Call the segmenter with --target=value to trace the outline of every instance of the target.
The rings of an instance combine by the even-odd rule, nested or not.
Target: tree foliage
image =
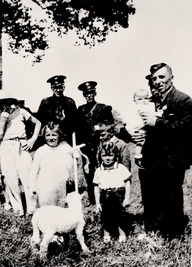
[[[97,43],[101,43],[105,41],[107,36],[110,31],[118,31],[119,28],[128,28],[129,16],[135,14],[135,8],[132,3],[132,0],[57,0],[53,1],[49,0],[3,0],[2,26],[2,32],[8,34],[9,38],[9,48],[15,53],[19,53],[24,50],[24,56],[31,54],[36,54],[36,62],[40,61],[42,53],[49,47],[48,37],[50,32],[57,32],[58,36],[62,36],[70,31],[75,31],[77,36],[77,43],[87,45],[91,47]],[[35,6],[45,13],[41,18],[35,18],[35,13],[34,8]]]

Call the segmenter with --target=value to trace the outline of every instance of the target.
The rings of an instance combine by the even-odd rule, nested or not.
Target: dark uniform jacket
[[[46,98],[45,98],[41,101],[36,117],[41,121],[42,125],[43,126],[49,122],[50,121],[55,121],[60,123],[62,129],[66,135],[70,135],[75,131],[77,115],[77,110],[75,102],[72,98],[65,96],[61,97],[57,97],[53,95],[53,96]]]
[[[78,107],[78,129],[77,134],[79,143],[84,143],[88,146],[91,147],[96,146],[98,145],[97,140],[98,142],[98,133],[95,129],[94,126],[102,122],[109,121],[107,122],[113,123],[112,108],[113,107],[103,104],[94,102],[94,103],[89,104],[85,104]]]
[[[161,105],[164,106],[164,112],[162,118],[158,118],[154,127],[146,126],[147,133],[146,140],[144,144],[142,154],[143,152],[144,165],[157,170],[164,168],[182,168],[187,169],[192,162],[192,139],[192,99],[186,94],[178,90],[173,87],[167,96],[164,103]]]

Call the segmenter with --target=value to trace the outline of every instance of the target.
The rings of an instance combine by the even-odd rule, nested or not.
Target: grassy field
[[[30,239],[32,232],[31,221],[31,217],[22,218],[15,216],[12,212],[4,211],[2,205],[2,194],[1,197],[0,222],[0,267],[19,267],[24,266],[35,267],[46,266],[55,267],[59,266],[66,267],[76,266],[99,267],[105,266],[146,267],[189,267],[191,254],[191,233],[190,224],[188,224],[185,230],[185,236],[181,239],[174,239],[170,242],[158,237],[157,235],[145,236],[143,228],[142,217],[143,208],[141,202],[140,187],[137,175],[137,167],[133,165],[132,171],[133,173],[133,179],[131,197],[132,202],[125,216],[125,228],[127,235],[127,241],[124,243],[120,243],[114,238],[111,243],[103,244],[101,229],[100,218],[95,212],[95,208],[90,206],[86,196],[83,198],[84,211],[86,223],[85,230],[85,237],[86,243],[90,250],[88,255],[83,254],[73,232],[65,240],[63,247],[59,247],[54,244],[50,245],[47,260],[42,262],[37,256],[31,254],[30,243]],[[187,214],[192,221],[192,170],[187,170],[183,188],[184,192],[185,208],[185,214]]]

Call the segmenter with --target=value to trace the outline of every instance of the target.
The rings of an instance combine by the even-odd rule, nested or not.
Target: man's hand
[[[8,105],[4,106],[3,111],[4,112],[9,114],[9,115],[13,113],[15,111],[16,107],[13,103],[12,105]]]
[[[157,118],[156,116],[147,112],[140,112],[140,114],[143,120],[145,125],[154,126],[155,126],[155,125]]]
[[[2,122],[4,122],[8,120],[10,114],[6,111],[2,111],[1,115],[0,113],[1,116],[0,117]]]
[[[96,204],[96,213],[98,213],[102,211],[102,208],[100,204]]]
[[[145,139],[146,133],[145,131],[142,131],[139,129],[135,130],[131,135],[131,137],[135,143],[144,143]]]

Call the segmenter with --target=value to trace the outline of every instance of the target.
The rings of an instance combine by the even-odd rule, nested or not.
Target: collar
[[[87,106],[90,107],[92,107],[98,102],[94,101],[90,103],[86,103]]]
[[[109,168],[105,168],[102,163],[100,166],[100,169],[103,170],[111,170],[119,168],[118,167],[118,162],[115,162],[112,168],[111,167]]]
[[[169,91],[164,92],[166,93],[161,94],[161,102],[164,103],[164,102],[167,97],[167,96],[173,88],[174,86],[173,85],[167,90]]]
[[[58,101],[58,102],[66,98],[67,97],[63,95],[59,97],[58,97],[53,94],[52,97],[53,99]]]

